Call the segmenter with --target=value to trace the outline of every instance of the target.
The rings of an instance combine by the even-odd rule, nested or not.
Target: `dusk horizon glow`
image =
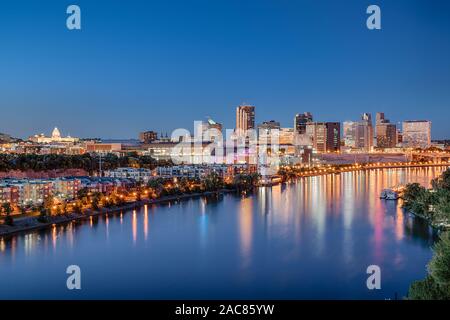
[[[423,119],[432,121],[432,139],[450,138],[447,120],[450,116],[450,44],[446,40],[450,35],[450,3],[443,1],[376,1],[383,11],[382,30],[372,31],[365,27],[367,2],[356,0],[343,3],[331,1],[224,1],[157,2],[131,1],[126,6],[119,2],[107,1],[76,1],[82,9],[82,30],[70,31],[65,26],[67,3],[56,1],[38,3],[21,0],[2,4],[0,13],[2,49],[0,59],[4,62],[0,79],[0,132],[23,138],[42,132],[48,134],[56,126],[66,135],[112,139],[137,138],[138,132],[145,130],[168,133],[177,128],[192,129],[194,120],[204,120],[208,116],[223,124],[225,128],[235,128],[235,108],[243,102],[256,106],[256,123],[271,120],[280,121],[283,127],[292,127],[295,114],[310,111],[316,121],[357,121],[363,112],[384,112],[392,122]]]

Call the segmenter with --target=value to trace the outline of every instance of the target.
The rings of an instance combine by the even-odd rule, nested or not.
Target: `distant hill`
[[[0,133],[0,142],[11,142],[9,141],[13,140],[10,135],[4,134],[5,133]]]

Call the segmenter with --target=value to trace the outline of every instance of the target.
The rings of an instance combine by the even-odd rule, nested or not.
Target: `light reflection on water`
[[[75,222],[0,240],[0,298],[269,298],[343,298],[382,299],[405,294],[410,282],[425,276],[425,266],[431,256],[430,246],[435,238],[434,232],[422,221],[404,213],[397,202],[387,202],[378,198],[382,188],[411,182],[418,182],[428,187],[432,179],[440,174],[444,168],[374,170],[303,178],[294,183],[258,189],[253,195],[241,196],[231,194],[200,198],[166,204],[145,206],[138,210],[90,218],[83,222]],[[83,289],[78,292],[65,290],[65,268],[71,264],[79,264],[83,273]],[[382,290],[374,292],[366,289],[366,266],[377,263],[382,269]]]

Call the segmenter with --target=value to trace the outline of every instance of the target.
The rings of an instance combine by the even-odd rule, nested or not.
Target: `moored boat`
[[[395,200],[399,199],[400,196],[398,192],[392,189],[383,189],[380,195],[381,200],[382,199],[389,200]]]

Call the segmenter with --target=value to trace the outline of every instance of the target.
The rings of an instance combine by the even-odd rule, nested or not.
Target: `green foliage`
[[[438,178],[433,180],[432,185],[434,190],[442,189],[446,189],[444,190],[450,191],[450,168],[449,168]]]
[[[424,280],[417,281],[412,284],[409,289],[408,299],[413,300],[448,300],[450,297],[449,293],[444,292],[436,283],[431,276],[427,276]]]
[[[73,206],[73,209],[75,213],[80,214],[82,213],[82,202],[79,200],[77,200]]]
[[[428,276],[423,280],[413,283],[410,287],[408,295],[408,299],[419,300],[450,300],[450,232],[445,233],[441,234],[440,239],[433,248],[434,254],[432,259],[428,265]]]
[[[12,212],[12,208],[10,203],[8,202],[6,202],[2,204],[1,209],[2,214],[6,215],[7,216],[11,214]]]
[[[427,190],[418,183],[412,183],[406,185],[403,195],[404,205],[405,209],[412,205],[413,202],[418,198],[420,194],[422,194]]]
[[[154,195],[157,197],[161,196],[163,192],[165,183],[164,179],[160,178],[156,178],[154,179],[150,179],[148,182],[147,187],[149,187]]]
[[[430,217],[432,213],[430,211],[430,206],[435,204],[435,196],[428,190],[417,183],[413,183],[407,185],[404,192],[403,197],[404,202],[402,203],[404,208],[413,212],[417,214],[423,215],[427,217]]]
[[[59,169],[82,169],[90,173],[95,172],[99,170],[99,156],[90,154],[76,155],[61,155],[51,154],[47,155],[27,154],[0,154],[0,172],[4,172],[12,170],[18,170],[23,171],[28,170],[39,171],[43,171]],[[139,156],[135,153],[131,153],[121,157],[112,154],[108,154],[102,157],[102,166],[103,170],[107,170],[114,169],[118,167],[129,167],[153,169],[157,166],[169,166],[174,164],[170,161],[158,161],[149,156]]]
[[[100,207],[100,202],[101,202],[103,197],[101,193],[100,192],[96,192],[92,194],[91,199],[91,205],[94,210],[98,210]]]
[[[433,188],[432,190],[428,190],[416,183],[410,184],[407,185],[403,195],[404,202],[402,207],[417,214],[423,215],[436,223],[449,223],[450,219],[450,169],[448,169],[438,178],[433,180],[432,184]]]
[[[434,196],[435,218],[436,222],[445,222],[443,223],[450,221],[450,190],[444,189],[438,189],[435,194]]]
[[[4,223],[11,226],[14,225],[14,221],[11,215],[12,211],[12,207],[11,207],[10,203],[7,202],[2,204],[1,209],[2,213],[6,216],[4,220]]]
[[[260,177],[258,174],[254,173],[255,174],[239,174],[235,176],[233,181],[233,185],[237,190],[242,191],[249,191],[255,188],[258,184]]]
[[[205,191],[217,191],[223,188],[224,184],[223,179],[217,174],[218,173],[212,172],[205,177],[202,182],[203,187]]]
[[[41,205],[39,208],[39,215],[37,219],[38,221],[42,223],[46,223],[49,222],[49,209],[44,206],[46,205]]]
[[[450,231],[445,233],[441,234],[440,239],[434,247],[434,255],[431,261],[428,266],[429,273],[438,285],[442,288],[446,288],[450,294]]]
[[[77,191],[77,199],[82,199],[87,197],[89,193],[89,192],[88,188],[84,187],[86,188],[83,188]]]

